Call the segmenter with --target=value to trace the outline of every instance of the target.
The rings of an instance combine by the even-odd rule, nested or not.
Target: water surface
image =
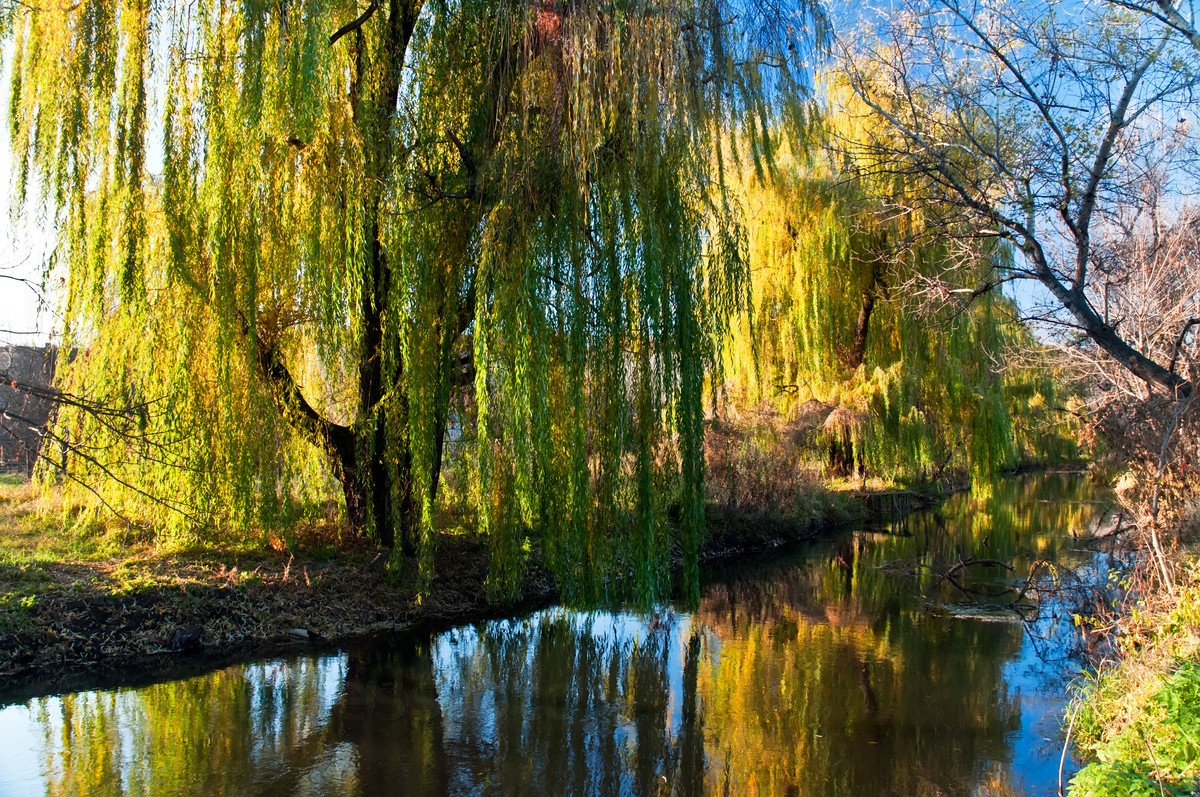
[[[851,531],[830,542],[796,549],[710,575],[698,611],[662,607],[654,613],[576,612],[557,607],[523,617],[478,623],[435,634],[407,635],[333,654],[257,662],[149,686],[46,697],[0,708],[0,795],[473,795],[478,794],[993,795],[1053,793],[1058,785],[1064,686],[1075,671],[1076,637],[1069,611],[1108,561],[1076,541],[1100,507],[1102,495],[1081,478],[1049,475],[1004,481],[987,502],[959,494],[936,511],[917,513],[890,527]],[[1039,573],[1084,574],[1085,584],[1064,597],[1032,591],[1023,598],[1024,623],[1007,588],[1035,567]]]

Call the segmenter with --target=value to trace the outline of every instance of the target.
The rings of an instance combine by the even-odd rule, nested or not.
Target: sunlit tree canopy
[[[739,138],[748,168],[771,171],[778,138],[802,139],[809,122],[806,60],[823,39],[825,22],[811,3],[739,0],[456,2],[85,2],[8,8],[4,24],[14,41],[10,117],[21,198],[35,189],[60,220],[67,283],[65,344],[79,351],[64,378],[94,392],[150,399],[142,452],[122,451],[94,419],[64,411],[59,424],[72,435],[75,472],[112,507],[172,508],[167,521],[188,535],[274,523],[321,490],[326,473],[341,484],[349,523],[382,542],[429,558],[440,484],[451,475],[493,544],[496,585],[512,584],[524,561],[525,528],[543,529],[547,559],[564,581],[594,592],[622,556],[638,562],[635,584],[643,596],[661,592],[669,548],[678,545],[692,580],[703,522],[703,389],[716,360],[714,340],[745,300],[745,220],[727,195],[723,142]]]
[[[724,350],[724,389],[734,406],[766,405],[786,418],[821,426],[816,436],[829,450],[825,469],[837,475],[907,480],[936,479],[949,472],[969,472],[977,490],[985,492],[998,471],[1022,461],[1048,461],[1075,453],[1061,410],[1066,398],[1037,352],[1038,345],[1017,319],[1017,305],[988,279],[1012,259],[1007,245],[946,225],[940,236],[929,236],[925,216],[904,203],[930,196],[930,186],[915,177],[879,173],[862,153],[863,143],[886,130],[887,121],[854,96],[838,73],[828,72],[820,96],[823,104],[822,135],[805,153],[780,153],[773,178],[740,171],[736,190],[747,216],[747,259],[751,275],[748,312],[738,317]],[[955,281],[941,278],[953,265]]]

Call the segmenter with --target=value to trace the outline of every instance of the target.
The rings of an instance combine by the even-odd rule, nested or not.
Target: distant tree
[[[1015,321],[1012,301],[998,292],[985,292],[967,307],[954,306],[933,316],[913,300],[913,287],[940,281],[952,269],[957,280],[986,281],[1011,255],[997,240],[973,238],[961,243],[923,234],[921,215],[902,211],[874,195],[882,186],[845,157],[848,140],[870,134],[863,106],[836,73],[823,80],[821,126],[831,146],[814,143],[805,157],[782,158],[773,179],[743,173],[737,183],[752,224],[747,246],[751,290],[749,319],[734,326],[726,349],[725,396],[744,409],[765,403],[785,417],[821,424],[811,441],[827,444],[830,471],[895,479],[932,479],[969,472],[977,492],[988,492],[998,471],[1022,461],[1053,461],[1075,453],[1062,417],[1049,409],[1062,403],[1048,367],[1010,356],[1010,351],[1034,349],[1028,330]],[[916,181],[908,192],[922,190]]]

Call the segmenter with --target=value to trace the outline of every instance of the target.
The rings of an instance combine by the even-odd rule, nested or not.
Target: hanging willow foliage
[[[868,116],[833,78],[823,92],[826,145],[822,156],[807,158],[779,157],[774,180],[743,174],[738,191],[750,219],[748,253],[752,282],[749,322],[735,327],[725,351],[725,393],[735,404],[752,405],[767,401],[786,416],[805,412],[805,402],[814,399],[834,408],[817,436],[828,451],[828,466],[843,475],[876,475],[891,479],[933,479],[952,469],[968,472],[977,491],[986,493],[995,474],[1021,460],[1053,460],[1074,454],[1070,428],[1048,409],[1059,402],[1051,369],[1010,360],[1012,351],[1035,352],[1038,345],[1018,321],[1012,300],[986,282],[1010,254],[995,242],[932,241],[923,237],[920,216],[890,212],[889,196],[922,190],[919,185],[881,181],[888,169],[872,170],[846,160],[838,141],[870,134]],[[957,292],[934,280],[952,262],[963,285]],[[928,289],[925,301],[914,301],[914,293]]]
[[[678,544],[693,595],[703,515],[703,388],[716,362],[714,339],[745,300],[745,231],[728,198],[720,150],[736,127],[760,169],[776,158],[768,128],[800,140],[809,126],[804,58],[822,41],[824,18],[807,0],[374,0],[365,6],[345,0],[85,0],[14,11],[11,120],[20,198],[37,185],[60,218],[68,280],[65,344],[81,352],[63,375],[70,384],[139,393],[156,403],[146,431],[164,444],[162,457],[135,462],[106,441],[103,427],[65,410],[59,421],[90,454],[74,460],[78,476],[121,511],[160,517],[192,535],[267,526],[321,485],[322,470],[340,483],[348,522],[381,543],[419,554],[428,577],[439,487],[446,467],[466,475],[480,528],[492,540],[494,586],[512,589],[521,573],[530,528],[539,530],[548,560],[569,594],[594,596],[613,586],[615,572],[632,573],[634,592],[647,600],[663,593],[668,550]],[[161,510],[165,502],[186,507],[185,521]]]

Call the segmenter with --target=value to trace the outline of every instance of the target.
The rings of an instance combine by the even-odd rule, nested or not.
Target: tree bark
[[[348,521],[353,528],[361,531],[369,525],[369,508],[363,488],[362,467],[358,455],[360,448],[356,429],[330,422],[308,402],[286,365],[277,344],[267,341],[260,335],[255,335],[253,341],[259,370],[269,386],[273,400],[285,421],[312,443],[322,449],[329,458],[334,476],[342,487]],[[249,333],[248,327],[244,325],[245,332]]]
[[[870,322],[878,295],[883,286],[882,281],[882,265],[877,261],[872,264],[869,284],[863,292],[859,315],[856,324],[853,346],[846,359],[846,364],[849,369],[856,370],[864,362]]]
[[[394,144],[393,128],[403,65],[421,5],[420,0],[388,0],[382,57],[387,60],[377,85],[364,92],[357,82],[365,75],[362,24],[369,24],[369,14],[347,33],[353,36],[356,53],[356,75],[351,91],[352,112],[364,144],[366,183],[372,190],[363,238],[370,242],[362,272],[360,315],[362,337],[359,358],[358,391],[360,418],[353,455],[358,489],[366,493],[361,498],[370,517],[353,518],[360,530],[369,526],[380,544],[391,548],[398,540],[406,553],[414,553],[418,542],[417,519],[413,494],[412,461],[407,428],[408,403],[403,391],[403,374],[399,364],[395,375],[384,374],[386,334],[383,309],[390,300],[392,269],[382,242],[383,186],[392,167]],[[395,403],[392,413],[382,403],[387,392]],[[348,454],[339,454],[345,464]],[[385,376],[390,377],[385,391]]]

